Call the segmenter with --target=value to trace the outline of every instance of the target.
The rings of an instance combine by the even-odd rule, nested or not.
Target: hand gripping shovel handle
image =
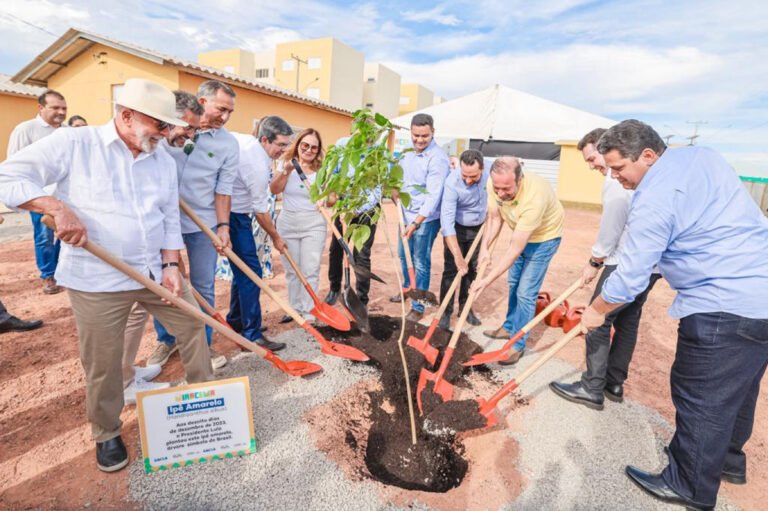
[[[477,354],[472,357],[466,362],[463,365],[468,367],[493,362],[505,360],[509,357],[509,351],[512,346],[537,325],[550,313],[581,287],[581,278],[578,278],[573,284],[523,327],[504,344],[502,348],[491,352]]]
[[[453,299],[454,294],[463,277],[462,273],[457,273],[442,302],[437,312],[434,317],[437,321],[444,314],[448,305]],[[466,255],[466,261],[470,261],[474,254],[482,239],[485,227],[485,224],[483,224],[477,234]]]
[[[307,362],[284,362],[271,351],[265,349],[241,336],[204,313],[198,308],[175,295],[167,289],[141,273],[123,261],[114,256],[102,247],[92,241],[88,241],[83,248],[100,259],[138,282],[151,291],[191,316],[203,322],[219,333],[240,346],[259,355],[287,374],[298,376],[309,374],[322,370],[320,366]],[[42,218],[44,224],[55,231],[56,227],[53,218],[47,215]],[[304,369],[300,372],[292,370],[290,364],[301,364]]]
[[[516,378],[508,382],[488,400],[480,400],[480,414],[490,420],[494,410],[499,402],[513,391],[573,339],[582,333],[582,328],[580,323],[553,345],[545,352],[541,356]]]

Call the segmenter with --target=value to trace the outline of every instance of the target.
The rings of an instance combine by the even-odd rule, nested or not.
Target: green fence
[[[751,177],[741,176],[740,178],[752,197],[766,215],[768,215],[768,178],[758,177]]]

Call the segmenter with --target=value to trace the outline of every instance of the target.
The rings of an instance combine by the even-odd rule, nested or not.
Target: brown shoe
[[[506,329],[502,326],[496,329],[488,330],[483,332],[484,335],[493,339],[508,339],[512,336],[505,330]]]
[[[64,290],[62,287],[57,285],[57,283],[54,277],[48,277],[43,280],[43,294],[56,294]]]
[[[417,311],[413,309],[406,315],[406,320],[417,322],[422,319],[423,315],[423,312],[421,312]]]
[[[517,351],[513,349],[509,358],[505,360],[499,362],[500,365],[507,366],[516,364],[524,354],[524,349],[520,351]]]

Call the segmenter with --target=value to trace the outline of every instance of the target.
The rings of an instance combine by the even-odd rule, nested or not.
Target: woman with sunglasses
[[[290,163],[293,158],[297,159],[310,184],[314,182],[323,160],[323,149],[320,135],[315,129],[307,128],[300,132],[293,143],[285,152],[282,164],[279,164],[270,185],[270,189],[273,194],[283,193],[283,207],[277,221],[277,230],[286,243],[290,254],[297,262],[299,267],[314,290],[318,289],[321,258],[325,247],[327,231],[326,223],[309,196],[309,191]],[[284,257],[283,264],[287,277],[289,300],[292,307],[310,321],[315,319],[310,313],[313,307],[313,301]],[[279,322],[286,323],[291,322],[291,317],[286,315]]]

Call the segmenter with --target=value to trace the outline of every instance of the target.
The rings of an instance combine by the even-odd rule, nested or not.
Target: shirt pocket
[[[737,335],[754,342],[761,344],[768,344],[768,319],[761,319],[741,318],[737,327]]]

